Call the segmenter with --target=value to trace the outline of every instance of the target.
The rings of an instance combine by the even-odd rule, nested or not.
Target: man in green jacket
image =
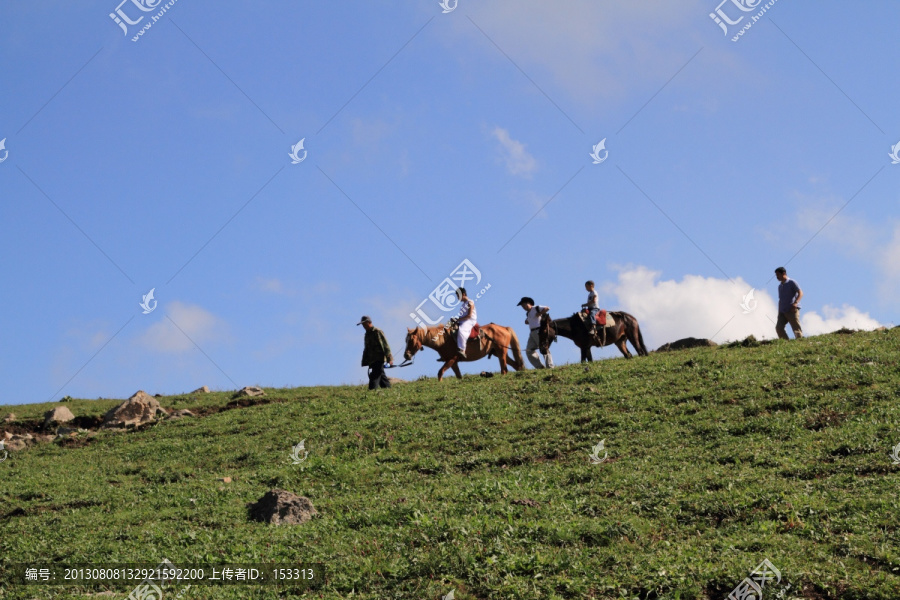
[[[366,331],[364,338],[364,349],[361,363],[362,367],[369,367],[369,389],[390,388],[391,384],[384,371],[385,363],[393,364],[391,351],[383,331],[373,326],[371,319],[367,316],[363,316],[357,325],[362,325]]]

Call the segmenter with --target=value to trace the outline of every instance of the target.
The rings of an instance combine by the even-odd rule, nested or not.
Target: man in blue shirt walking
[[[798,317],[800,308],[800,303],[803,293],[796,281],[788,278],[785,267],[779,267],[775,270],[775,274],[780,283],[778,289],[779,298],[778,315],[776,330],[778,337],[782,339],[789,339],[785,329],[786,323],[791,325],[796,340],[802,338],[802,332]]]

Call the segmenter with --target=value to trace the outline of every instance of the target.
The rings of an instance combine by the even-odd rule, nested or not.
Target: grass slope
[[[759,346],[697,349],[493,377],[404,383],[374,394],[359,387],[267,389],[269,403],[225,410],[231,398],[226,393],[162,397],[163,406],[205,411],[203,418],[166,421],[139,432],[102,433],[86,442],[47,443],[13,454],[0,466],[0,565],[42,559],[71,563],[156,562],[165,557],[175,563],[322,562],[328,571],[326,584],[306,598],[438,598],[454,589],[456,598],[722,599],[766,557],[780,569],[783,579],[766,597],[791,584],[783,598],[900,599],[900,518],[896,501],[900,470],[888,455],[900,439],[900,329],[888,331],[825,336]],[[274,486],[310,497],[321,517],[297,527],[274,527],[248,520],[246,506]],[[297,596],[278,588],[194,587],[185,598],[272,598]],[[0,598],[84,598],[74,588],[1,586]],[[67,404],[76,415],[100,415],[116,401],[73,401]],[[300,466],[290,464],[291,447],[305,437],[309,458]],[[14,407],[21,421],[37,417],[53,404]],[[587,454],[604,438],[609,460],[591,465]]]

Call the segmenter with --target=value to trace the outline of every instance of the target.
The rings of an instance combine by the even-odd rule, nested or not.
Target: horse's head
[[[539,349],[542,354],[548,354],[550,345],[556,340],[556,332],[551,319],[548,313],[543,313],[540,318],[539,333]]]
[[[409,329],[405,341],[405,350],[403,356],[405,360],[410,360],[423,346],[417,328]]]

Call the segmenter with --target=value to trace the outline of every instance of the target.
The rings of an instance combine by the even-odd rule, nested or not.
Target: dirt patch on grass
[[[274,403],[281,403],[286,401],[282,398],[252,397],[243,397],[229,402],[223,406],[191,409],[197,417],[204,417],[224,411]],[[4,431],[16,435],[42,435],[53,432],[57,427],[43,428],[43,420],[35,419],[26,421],[17,421],[0,426],[0,440]],[[82,429],[94,432],[101,430],[103,422],[103,415],[77,416],[73,420],[63,424],[64,427]],[[78,436],[80,437],[65,438],[59,442],[62,447],[76,448],[83,447],[89,444],[94,438]],[[160,420],[154,420],[139,426],[126,427],[125,431],[133,432],[145,430],[158,424]]]
[[[5,521],[15,517],[27,516],[31,516],[48,512],[55,512],[67,509],[76,509],[96,506],[100,506],[102,503],[90,500],[78,500],[62,504],[55,504],[39,505],[27,509],[20,507],[15,508],[0,517],[0,521]]]
[[[230,401],[226,405],[219,407],[212,407],[192,409],[198,417],[207,416],[221,412],[235,409],[244,408],[275,403],[280,403],[284,402],[284,398],[268,397],[244,397]]]
[[[79,437],[64,437],[57,442],[60,447],[69,448],[81,448],[87,446],[95,440],[95,436],[85,437],[77,436]]]
[[[815,431],[821,430],[827,427],[832,427],[840,425],[846,419],[847,415],[829,408],[826,408],[811,416],[806,419],[805,428]]]

